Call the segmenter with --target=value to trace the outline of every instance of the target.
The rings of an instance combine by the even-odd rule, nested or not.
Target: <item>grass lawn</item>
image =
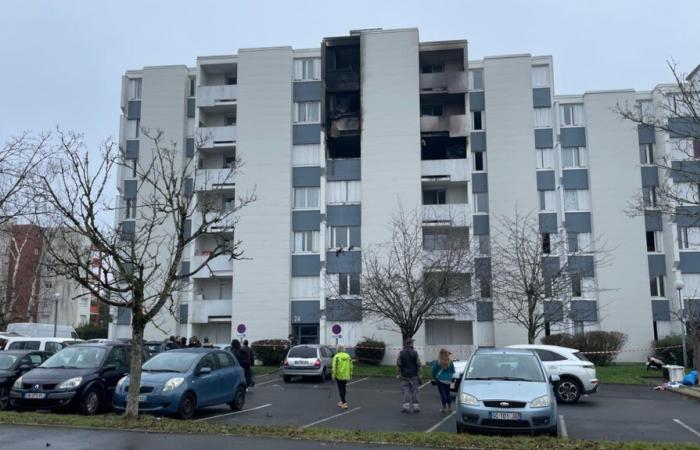
[[[607,366],[596,366],[597,376],[601,384],[634,384],[647,385],[652,384],[661,379],[662,376],[660,371],[647,371],[644,363],[620,363]]]
[[[361,430],[345,430],[313,427],[302,430],[294,427],[241,425],[223,422],[204,422],[184,421],[165,418],[159,419],[149,416],[143,416],[137,420],[127,420],[119,416],[111,414],[90,417],[65,414],[47,414],[23,412],[0,412],[0,423],[5,424],[48,426],[61,426],[102,429],[113,429],[170,433],[210,434],[320,441],[373,444],[393,444],[405,447],[418,447],[464,449],[542,450],[700,450],[698,444],[620,442],[569,440],[546,437],[506,436],[488,436],[439,432],[428,433],[418,432],[369,432]]]

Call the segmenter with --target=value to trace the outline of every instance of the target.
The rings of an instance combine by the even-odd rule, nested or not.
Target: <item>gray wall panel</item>
[[[648,256],[649,276],[666,275],[666,270],[665,255],[661,254],[650,254]]]
[[[563,171],[563,178],[562,183],[565,189],[589,189],[588,180],[588,169],[568,169]]]
[[[548,278],[560,272],[561,268],[560,264],[560,260],[558,256],[550,256],[544,258],[542,270],[543,270],[543,277]]]
[[[675,211],[674,221],[679,227],[700,226],[700,206],[684,206],[682,207],[677,207]]]
[[[535,148],[553,148],[553,130],[550,128],[544,128],[540,129],[534,129],[535,144]]]
[[[580,232],[584,233],[591,232],[591,214],[588,212],[566,212],[565,215],[565,227],[567,231],[572,232]]]
[[[183,261],[181,262],[180,275],[189,274],[190,272],[190,261]]]
[[[696,183],[700,182],[700,160],[690,160],[686,161],[672,161],[671,176],[675,182],[685,182]]]
[[[547,87],[543,88],[533,88],[533,108],[542,108],[551,107],[551,93],[550,88]]]
[[[471,132],[470,136],[471,146],[471,151],[486,151],[486,133],[483,131],[479,131],[475,132]]]
[[[475,261],[474,274],[475,278],[481,279],[483,278],[490,279],[492,274],[491,269],[491,257],[477,257],[473,260]]]
[[[668,119],[668,126],[671,131],[670,134],[670,138],[683,138],[692,137],[700,140],[700,123],[695,122],[692,118],[673,117]]]
[[[326,253],[326,272],[330,274],[337,273],[361,273],[361,251],[346,251],[342,252],[336,256],[336,251],[330,251]]]
[[[477,301],[476,303],[477,317],[477,321],[481,322],[488,321],[493,321],[493,306],[492,302],[488,301]]]
[[[644,187],[659,186],[658,175],[658,171],[657,167],[653,166],[641,166],[642,186]]]
[[[185,153],[186,157],[192,157],[194,156],[195,146],[195,142],[194,138],[187,138],[186,141],[185,149]]]
[[[540,233],[556,233],[558,230],[558,219],[556,213],[540,213],[538,216],[539,228]]]
[[[597,306],[595,301],[585,300],[576,300],[571,302],[571,319],[578,321],[598,321]]]
[[[568,257],[568,264],[566,268],[568,272],[573,273],[579,274],[583,277],[594,277],[594,260],[593,256],[585,255],[574,255]]]
[[[670,306],[668,300],[652,300],[652,316],[655,321],[666,321],[671,320],[670,313]]]
[[[292,323],[298,323],[315,324],[319,322],[320,318],[320,302],[317,300],[313,300],[309,301],[291,301],[291,318]]]
[[[489,216],[485,214],[474,214],[473,217],[473,235],[489,235]]]
[[[118,307],[117,312],[116,324],[119,325],[130,325],[131,321],[132,313],[131,309],[126,308]]]
[[[307,81],[303,82],[293,82],[293,100],[296,102],[321,101],[321,81]]]
[[[187,101],[187,117],[190,118],[194,118],[195,116],[196,103],[196,99],[194,98],[188,98]]]
[[[662,225],[662,219],[660,211],[645,211],[644,215],[645,223],[645,231],[661,231],[663,226]]]
[[[469,92],[469,107],[470,111],[483,111],[485,106],[484,95],[484,91],[480,91],[476,92]]]
[[[187,324],[188,322],[188,304],[181,304],[179,310],[179,323],[182,324]]]
[[[320,173],[321,175],[320,167],[293,167],[293,187],[320,187]]]
[[[679,269],[683,272],[686,273],[700,273],[700,252],[690,252],[684,251],[680,253]]]
[[[653,126],[642,125],[638,125],[637,129],[638,133],[638,139],[640,144],[647,144],[651,143],[651,144],[655,143],[655,131]]]
[[[559,322],[564,319],[563,308],[562,302],[558,301],[545,301],[543,305],[544,305],[544,312],[545,320],[549,322]]]
[[[488,173],[472,173],[472,193],[481,193],[488,192]]]
[[[320,124],[301,124],[299,125],[293,125],[293,145],[314,144],[320,144]]]
[[[123,197],[126,199],[135,199],[137,195],[137,180],[124,180],[124,188]]]
[[[124,157],[131,160],[139,158],[139,154],[140,140],[126,140],[126,149]]]
[[[327,222],[329,226],[361,226],[361,205],[329,205],[327,208]]]
[[[550,190],[555,190],[555,174],[553,170],[536,170],[537,188],[539,191]]]
[[[140,119],[141,115],[141,100],[128,100],[127,114],[127,118],[131,120],[132,119]]]
[[[327,160],[326,165],[326,175],[328,181],[336,181],[361,180],[361,159],[337,159],[335,160]]]
[[[326,304],[326,321],[338,321],[342,322],[349,321],[362,321],[362,314],[361,299],[351,298],[342,298],[340,299],[327,299]]]
[[[320,230],[320,211],[292,211],[292,231],[315,231]]]
[[[567,127],[565,128],[561,128],[560,133],[560,139],[562,147],[577,147],[586,146],[586,142],[585,127]]]
[[[320,272],[320,255],[292,255],[292,276],[319,276]]]
[[[350,245],[357,247],[361,247],[361,227],[359,226],[353,226],[351,227],[350,228]]]

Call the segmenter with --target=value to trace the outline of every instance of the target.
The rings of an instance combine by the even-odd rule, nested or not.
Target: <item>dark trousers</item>
[[[338,389],[340,398],[343,403],[347,402],[346,401],[346,390],[347,380],[336,380],[337,382]]]
[[[440,396],[441,402],[443,407],[451,405],[450,385],[438,381],[437,386]]]
[[[244,371],[245,380],[246,382],[246,386],[250,387],[255,385],[253,378],[253,375],[252,370],[250,365],[241,365]]]

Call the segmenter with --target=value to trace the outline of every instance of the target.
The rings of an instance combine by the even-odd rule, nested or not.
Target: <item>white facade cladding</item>
[[[237,55],[198,57],[197,66],[148,67],[126,73],[123,87],[120,144],[127,160],[147,161],[151,156],[139,127],[163,130],[196,168],[194,195],[215,196],[227,209],[237,197],[254,192],[257,200],[239,213],[234,236],[225,228],[199,238],[190,248],[182,264],[195,268],[219,238],[241,240],[245,259],[233,261],[220,257],[190,280],[188,291],[178,295],[176,317],[165,311],[147,331],[148,340],[171,335],[208,337],[220,346],[239,336],[250,340],[284,338],[293,333],[301,342],[354,345],[364,337],[380,338],[388,344],[388,364],[401,343],[400,333],[386,323],[378,323],[343,305],[358,304],[363,249],[389,240],[389,222],[398,208],[422,211],[424,232],[429,236],[448,219],[472,238],[484,262],[489,262],[489,243],[501,218],[528,214],[538,218],[541,231],[606,246],[605,262],[588,265],[575,313],[550,324],[551,333],[602,329],[627,333],[629,349],[640,349],[676,328],[671,314],[677,304],[672,287],[676,272],[682,272],[687,284],[683,295],[700,298],[700,244],[678,249],[679,235],[700,233],[688,224],[660,219],[652,204],[644,217],[629,217],[624,211],[641,191],[669,181],[643,158],[642,148],[649,143],[656,158],[673,152],[678,143],[666,133],[643,132],[611,111],[617,103],[664,102],[664,95],[626,91],[590,92],[580,96],[555,96],[552,57],[521,54],[467,61],[467,41],[420,42],[418,29],[353,31],[348,36],[323,38],[320,49],[265,48],[240,50]],[[429,318],[414,338],[426,360],[444,346],[465,357],[473,347],[525,343],[526,331],[495,317],[487,277],[490,263],[471,274],[472,291],[481,295],[464,313]],[[129,336],[129,315],[115,310],[109,336]],[[120,203],[137,196],[128,169],[119,171]],[[220,180],[220,173],[238,157],[244,164],[233,180]],[[621,360],[643,360],[646,351],[622,353]],[[128,207],[117,215],[117,224],[135,220]]]

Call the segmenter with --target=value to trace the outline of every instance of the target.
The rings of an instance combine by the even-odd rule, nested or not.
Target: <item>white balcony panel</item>
[[[468,136],[469,132],[469,118],[466,114],[450,115],[449,118],[449,137],[461,137]]]
[[[420,124],[421,132],[434,132],[449,131],[449,121],[448,116],[432,116],[422,115],[420,118]]]
[[[446,71],[448,72],[428,73],[424,73],[420,74],[420,89],[423,91],[433,91],[453,93],[466,93],[468,88],[468,79],[466,71]]]
[[[196,171],[194,185],[194,189],[198,191],[225,190],[232,190],[235,188],[234,173],[232,169],[202,169]]]
[[[198,133],[202,140],[200,148],[211,148],[219,146],[226,146],[235,144],[237,134],[236,125],[231,125],[229,126],[204,127],[198,128]]]
[[[468,181],[470,178],[470,170],[468,161],[465,157],[460,159],[428,160],[421,161],[422,170],[421,175],[424,177],[449,178],[450,181]]]
[[[423,221],[433,223],[442,223],[457,226],[470,226],[471,209],[469,204],[463,204],[424,205],[423,206]]]
[[[232,312],[232,299],[203,300],[198,298],[189,304],[192,310],[190,319],[192,323],[209,323],[209,317],[214,317],[231,316]]]
[[[201,108],[214,107],[234,104],[237,98],[237,85],[216,85],[214,86],[198,86],[197,91],[197,106]]]
[[[231,277],[233,273],[233,260],[227,255],[222,255],[216,257],[209,262],[207,266],[204,267],[190,278],[203,279],[213,277]],[[190,270],[193,270],[199,267],[206,260],[206,256],[199,255],[191,258],[190,263]]]

